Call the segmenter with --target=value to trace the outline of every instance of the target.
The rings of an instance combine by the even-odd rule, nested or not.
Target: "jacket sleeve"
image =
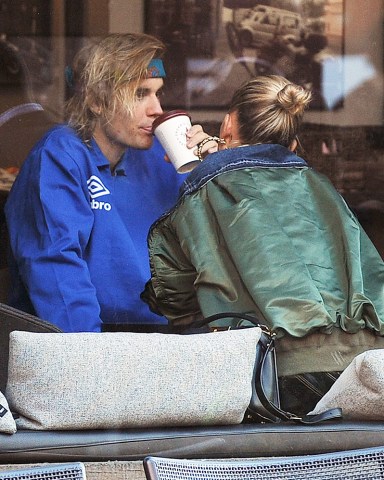
[[[165,221],[153,226],[150,231],[148,238],[150,257],[151,279],[147,282],[145,290],[141,297],[149,306],[154,313],[163,314],[173,325],[189,324],[197,318],[201,318],[201,313],[194,285],[196,278],[196,270],[184,253],[178,241],[177,236],[170,224],[170,216]]]
[[[25,181],[17,179],[7,205],[7,219],[9,227],[12,250],[22,280],[38,316],[55,324],[65,332],[86,331],[101,331],[100,308],[83,254],[89,241],[93,225],[93,217],[85,182],[77,165],[65,151],[55,153],[44,147],[39,152],[38,168],[32,161],[26,167],[31,169]]]

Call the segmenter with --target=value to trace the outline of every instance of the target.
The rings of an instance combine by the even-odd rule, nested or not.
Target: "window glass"
[[[314,101],[305,116],[305,124],[300,138],[306,161],[329,177],[349,204],[353,207],[372,238],[379,238],[384,221],[383,48],[383,0],[273,0],[266,2],[251,0],[138,0],[110,2],[106,0],[0,0],[0,116],[0,172],[2,199],[32,145],[49,126],[64,119],[64,105],[70,90],[65,78],[65,69],[81,46],[110,32],[135,29],[143,30],[162,38],[169,49],[165,59],[168,74],[163,102],[164,108],[187,108],[194,122],[203,124],[208,133],[217,134],[219,125],[234,89],[253,75],[280,73],[314,91]],[[37,121],[27,114],[6,118],[4,113],[22,104],[35,104],[43,109],[35,112]],[[269,20],[264,24],[260,21],[263,17]]]

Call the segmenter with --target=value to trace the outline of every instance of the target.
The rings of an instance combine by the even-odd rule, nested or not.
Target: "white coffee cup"
[[[183,110],[173,110],[164,113],[153,122],[152,133],[156,136],[165,150],[170,160],[178,173],[185,173],[194,169],[200,162],[199,158],[193,152],[194,148],[190,149],[186,145],[187,140],[186,133],[191,126],[191,120],[187,112]]]

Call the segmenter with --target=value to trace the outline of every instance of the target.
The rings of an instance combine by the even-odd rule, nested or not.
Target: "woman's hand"
[[[197,156],[202,159],[207,155],[214,152],[218,151],[218,145],[219,141],[218,137],[213,137],[205,133],[201,125],[197,124],[192,126],[186,133],[187,140],[186,144],[188,148],[193,149],[193,153]],[[169,157],[165,154],[164,158],[166,162],[170,162]],[[202,143],[201,147],[198,146]]]
[[[205,143],[201,146],[200,151],[201,157],[205,157],[207,154],[216,152],[218,149],[218,142],[214,139],[218,137],[212,137],[205,133],[201,125],[196,124],[192,126],[186,133],[187,139],[187,147],[190,148],[199,147],[199,144],[203,142]],[[197,156],[198,152],[198,148],[194,148],[194,152]],[[207,141],[204,140],[207,139]]]

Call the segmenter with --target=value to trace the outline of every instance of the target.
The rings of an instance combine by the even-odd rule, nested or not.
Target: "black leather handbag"
[[[261,330],[261,335],[256,350],[255,366],[252,384],[252,397],[246,414],[245,421],[262,422],[271,422],[276,423],[282,421],[292,421],[304,424],[314,424],[327,420],[342,419],[342,411],[338,408],[334,408],[317,415],[313,415],[299,416],[293,413],[285,411],[280,408],[280,403],[278,377],[276,362],[275,339],[275,334],[268,329],[265,325],[260,324],[257,318],[251,315],[232,312],[226,312],[212,315],[195,324],[194,327],[199,328],[206,326],[210,327],[211,331],[226,329],[249,328],[259,327]],[[234,319],[238,319],[237,325],[224,327],[211,326],[212,323],[223,319]]]

